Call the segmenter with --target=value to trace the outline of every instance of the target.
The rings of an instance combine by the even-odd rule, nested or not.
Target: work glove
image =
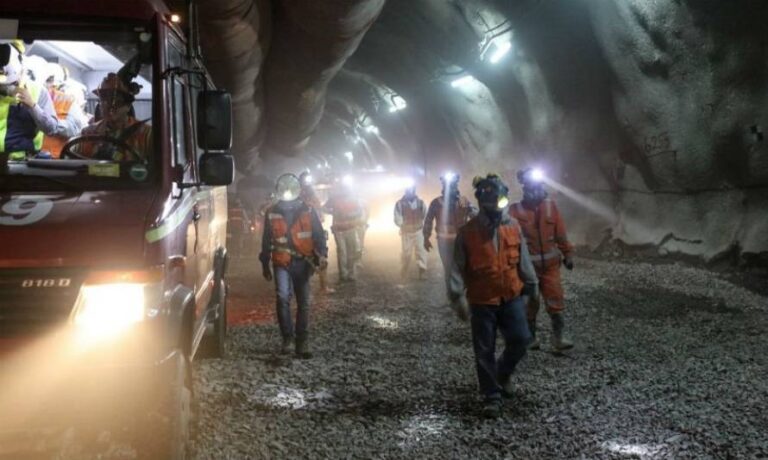
[[[565,269],[571,270],[575,267],[574,266],[572,258],[569,256],[570,257],[565,257],[563,261],[563,265],[567,268]]]
[[[428,253],[433,247],[429,239],[425,237],[424,242],[424,248]]]
[[[469,319],[469,306],[466,297],[462,295],[451,301],[451,307],[454,311],[459,319],[463,322],[467,322]]]
[[[272,281],[273,279],[273,275],[271,270],[268,264],[264,264],[262,267],[262,272],[264,279],[268,281]]]

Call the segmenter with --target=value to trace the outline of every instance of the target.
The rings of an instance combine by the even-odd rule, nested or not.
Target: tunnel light
[[[349,175],[345,175],[342,179],[342,184],[346,186],[350,186],[354,185],[354,180],[353,176]]]
[[[404,109],[407,107],[407,103],[404,98],[398,95],[391,96],[391,101],[390,114]]]
[[[348,151],[344,153],[344,156],[349,160],[347,161],[352,162],[354,159],[354,154],[350,151]]]
[[[452,88],[457,88],[464,87],[469,85],[475,81],[474,77],[470,75],[466,75],[466,76],[461,77],[452,81],[451,84]]]
[[[323,165],[319,163],[318,163],[316,167],[316,169],[322,169],[323,167]]]
[[[511,42],[505,41],[500,44],[498,43],[495,44],[495,52],[491,55],[490,60],[491,63],[494,64],[498,63],[504,56],[508,54],[512,47]]]
[[[354,140],[353,141],[354,144],[359,144],[361,141],[362,140],[360,136],[355,136]]]
[[[374,169],[375,172],[384,172],[385,169],[384,169],[383,165],[379,164]]]
[[[306,184],[312,184],[314,180],[312,176],[310,175],[306,175],[304,178],[305,185]]]
[[[170,15],[170,21],[173,23],[177,24],[181,22],[181,16],[178,14],[174,13]]]
[[[364,128],[367,133],[369,133],[377,135],[379,134],[379,129],[374,125],[370,125]]]

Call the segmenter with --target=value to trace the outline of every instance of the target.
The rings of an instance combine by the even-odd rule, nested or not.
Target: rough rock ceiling
[[[349,166],[344,152],[354,151],[356,167],[410,168],[432,180],[447,166],[465,170],[466,176],[491,170],[501,171],[512,183],[516,168],[532,162],[542,165],[562,188],[557,198],[568,209],[574,240],[594,246],[613,238],[634,245],[656,245],[661,252],[679,252],[712,258],[734,249],[747,255],[768,251],[768,154],[763,134],[768,126],[768,50],[764,28],[768,2],[753,0],[723,2],[716,0],[517,0],[328,0],[314,3],[300,0],[202,0],[204,52],[218,83],[235,94],[236,150],[241,168],[250,176],[327,163],[336,169]],[[511,51],[495,64],[490,62],[495,51],[508,42]],[[455,88],[451,83],[465,74],[473,76]],[[391,111],[405,101],[407,108]]]

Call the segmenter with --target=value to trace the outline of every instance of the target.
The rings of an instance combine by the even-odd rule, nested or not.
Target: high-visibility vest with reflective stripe
[[[453,209],[445,209],[445,202],[444,197],[440,196],[437,200],[436,228],[437,238],[455,238],[459,228],[469,220],[471,207],[469,202],[464,196],[460,196]]]
[[[135,150],[145,160],[149,158],[152,152],[152,127],[145,122],[143,123],[130,116],[123,129],[116,132],[110,132],[103,119],[95,124],[89,126],[83,130],[83,135],[97,135],[112,136],[119,139],[128,133],[131,134],[122,139],[127,145]],[[110,145],[108,141],[103,142],[99,141],[93,142],[90,141],[79,144],[79,154],[88,158],[93,157],[98,151],[98,147],[105,144]],[[114,158],[110,158],[115,161],[123,161],[127,155],[118,151]]]
[[[67,119],[70,110],[75,99],[70,95],[68,95],[61,91],[55,90],[53,101],[55,111],[58,119],[63,121]],[[51,153],[54,158],[60,158],[61,150],[68,140],[67,138],[60,136],[45,136],[42,145],[42,150],[45,150]]]
[[[510,300],[519,296],[523,287],[518,270],[520,259],[521,236],[518,226],[513,223],[500,225],[497,230],[498,234],[498,246],[494,240],[493,235],[486,225],[479,221],[479,217],[475,217],[459,230],[463,244],[463,248],[466,258],[463,276],[467,290],[466,294],[468,302],[473,305],[497,305],[503,300]]]
[[[399,203],[402,216],[402,230],[405,232],[414,232],[422,229],[424,220],[424,202],[420,199],[416,198],[417,202],[415,209],[411,207],[409,200],[402,198]]]
[[[293,256],[302,257],[312,257],[314,254],[314,241],[312,237],[312,227],[310,210],[301,211],[289,230],[284,216],[273,208],[269,210],[267,215],[271,228],[271,253],[272,261],[275,266],[288,267]]]
[[[38,128],[32,116],[22,104],[18,104],[14,96],[0,96],[0,152],[8,152],[10,160],[24,160],[29,150],[41,150],[44,135]],[[43,88],[35,82],[29,81],[24,84],[34,101],[38,101]]]
[[[555,203],[549,199],[545,199],[534,209],[528,209],[520,201],[510,207],[509,212],[519,223],[525,237],[531,258],[534,264],[547,264],[551,261],[555,261],[556,265],[560,263],[561,254],[566,255],[573,249],[566,237],[564,224]]]
[[[333,206],[333,218],[332,231],[343,231],[350,230],[363,224],[364,214],[364,210],[359,201],[350,197],[345,197],[334,200]]]

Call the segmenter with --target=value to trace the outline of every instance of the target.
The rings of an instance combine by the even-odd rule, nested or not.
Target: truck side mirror
[[[203,184],[213,186],[223,186],[230,185],[234,180],[234,172],[235,168],[233,155],[221,153],[205,153],[200,157],[199,166],[200,177]]]
[[[219,90],[205,90],[198,93],[197,108],[197,143],[200,148],[207,151],[228,151],[232,144],[232,111],[231,96],[228,92]]]

